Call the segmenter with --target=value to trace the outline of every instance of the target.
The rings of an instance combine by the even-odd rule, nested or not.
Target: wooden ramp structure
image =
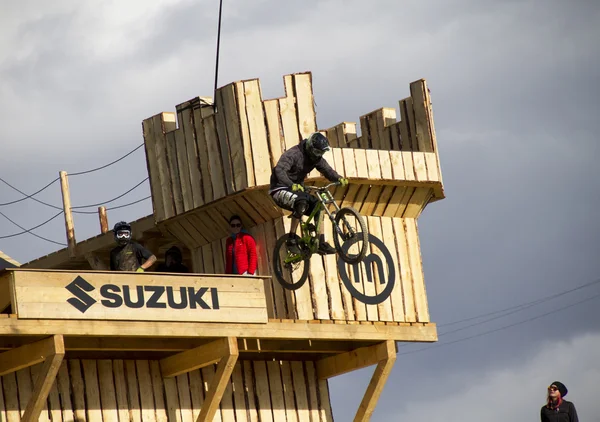
[[[187,274],[110,272],[106,270],[113,237],[110,231],[0,273],[0,421],[261,421],[318,422],[334,421],[327,379],[371,365],[375,370],[362,401],[357,407],[355,421],[369,421],[396,359],[396,342],[436,342],[437,330],[429,316],[417,222],[426,205],[444,198],[431,103],[425,79],[409,83],[409,96],[399,101],[399,117],[395,108],[381,108],[359,117],[359,125],[347,121],[326,129],[318,128],[310,72],[284,75],[285,97],[263,100],[259,79],[236,81],[217,89],[215,97],[196,97],[143,121],[143,132],[154,214],[132,222],[134,239],[161,257],[170,246],[178,245],[191,272]],[[367,256],[361,264],[347,265],[335,255],[311,257],[309,281],[297,291],[284,290],[272,276],[271,258],[276,239],[289,229],[288,213],[277,208],[267,193],[271,171],[282,153],[318,129],[328,136],[333,148],[325,157],[338,172],[349,179],[349,186],[335,188],[334,196],[341,206],[353,206],[366,218],[371,242]],[[257,242],[258,272],[256,276],[225,275],[225,249],[229,216],[237,213]],[[307,179],[310,184],[327,183],[316,171]],[[326,220],[323,231],[331,238],[332,225]]]

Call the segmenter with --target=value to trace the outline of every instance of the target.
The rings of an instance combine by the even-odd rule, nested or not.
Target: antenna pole
[[[218,80],[218,71],[219,61],[220,43],[221,26],[222,12],[222,8],[223,0],[220,0],[219,9],[218,23],[217,44],[216,56],[215,79],[214,87],[213,104],[213,108],[216,108],[216,95]]]

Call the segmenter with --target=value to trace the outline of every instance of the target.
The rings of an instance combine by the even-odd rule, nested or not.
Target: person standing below
[[[165,259],[164,263],[159,264],[156,270],[158,272],[181,273],[188,273],[189,271],[187,267],[182,263],[183,259],[181,250],[177,246],[173,246],[165,252]]]
[[[132,233],[131,226],[127,223],[122,221],[115,224],[113,231],[115,240],[118,246],[111,250],[110,257],[110,267],[111,271],[120,271],[143,272],[152,266],[157,260],[156,256],[151,252],[138,243],[132,240]]]
[[[256,243],[254,238],[247,232],[243,228],[240,216],[234,215],[229,218],[230,230],[230,235],[226,241],[226,274],[255,275],[257,268],[257,262]]]
[[[555,381],[548,387],[547,402],[541,409],[541,422],[579,422],[576,410],[574,404],[563,399],[567,395],[568,391],[565,385],[559,381]]]

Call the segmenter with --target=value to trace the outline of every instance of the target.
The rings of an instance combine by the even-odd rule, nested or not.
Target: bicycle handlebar
[[[329,189],[332,186],[340,185],[340,183],[338,182],[333,182],[323,187],[313,186],[309,186],[311,185],[305,186],[306,191],[307,190],[312,190],[321,191]]]

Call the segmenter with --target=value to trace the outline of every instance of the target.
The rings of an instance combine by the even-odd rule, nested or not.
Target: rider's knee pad
[[[294,210],[292,216],[298,219],[299,219],[303,216],[309,205],[307,200],[303,199],[297,199],[294,204]]]

